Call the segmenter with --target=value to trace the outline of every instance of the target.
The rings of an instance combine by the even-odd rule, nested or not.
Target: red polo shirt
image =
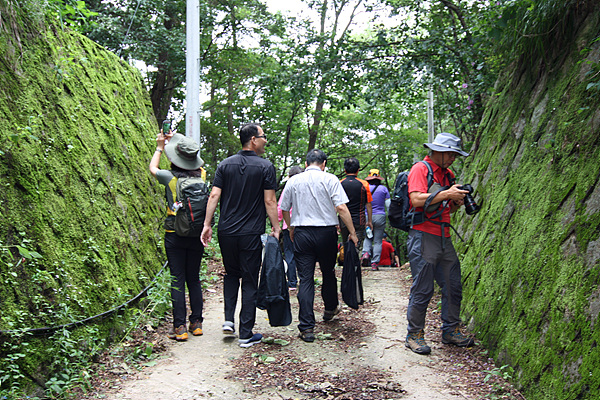
[[[427,193],[428,191],[427,179],[428,171],[427,166],[420,162],[416,162],[413,166],[410,171],[408,178],[408,193],[416,192]],[[433,181],[445,186],[451,186],[445,173],[449,172],[451,177],[454,178],[454,173],[448,169],[444,170],[432,161],[430,157],[426,156],[424,160],[430,164],[433,172]],[[423,223],[412,226],[413,229],[439,236],[441,235],[441,226],[430,221],[426,221]],[[444,211],[440,217],[434,220],[449,223],[450,223],[450,207],[446,207]],[[450,237],[450,230],[448,226],[445,229],[445,237]],[[426,214],[428,218],[433,215],[436,211]],[[423,207],[417,207],[416,211],[423,211]]]

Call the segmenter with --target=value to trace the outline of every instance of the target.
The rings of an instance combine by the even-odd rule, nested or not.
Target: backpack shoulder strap
[[[428,188],[433,184],[433,171],[431,166],[430,163],[424,160],[420,161],[420,162],[426,165],[428,172],[427,176]]]
[[[182,178],[176,178],[176,201],[181,201],[181,189],[184,179]]]

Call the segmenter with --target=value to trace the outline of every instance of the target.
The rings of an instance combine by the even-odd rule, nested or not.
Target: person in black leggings
[[[186,327],[186,317],[185,286],[187,285],[189,295],[191,312],[189,319],[189,331],[196,336],[202,335],[203,305],[202,285],[200,279],[201,260],[204,252],[204,247],[200,240],[199,235],[190,237],[180,236],[175,232],[174,225],[177,210],[176,185],[178,178],[199,177],[205,179],[205,171],[201,168],[204,163],[199,156],[199,146],[193,139],[179,134],[173,134],[171,130],[166,134],[161,130],[157,137],[157,147],[149,166],[150,172],[165,188],[165,194],[168,207],[167,216],[164,222],[165,234],[165,248],[170,271],[173,278],[171,289],[171,295],[173,310],[173,325],[169,332],[169,338],[180,341],[188,339],[188,331]],[[159,168],[160,158],[164,151],[171,164],[171,170],[163,170]]]

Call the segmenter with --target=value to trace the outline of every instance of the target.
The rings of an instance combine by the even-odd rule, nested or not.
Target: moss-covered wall
[[[555,49],[553,59],[540,60],[536,66],[513,65],[510,71],[498,81],[495,96],[490,102],[482,122],[481,132],[466,163],[462,182],[472,182],[483,210],[475,216],[458,215],[455,221],[464,235],[465,243],[457,243],[463,262],[464,294],[464,313],[470,325],[501,365],[508,364],[515,368],[515,379],[529,400],[544,399],[600,399],[600,332],[598,328],[600,301],[600,93],[587,85],[599,81],[600,42],[594,42],[600,32],[599,12],[589,15],[578,29],[575,41]]]
[[[15,3],[1,1],[0,6],[0,305],[1,314],[0,330],[44,327],[68,322],[109,310],[136,295],[152,280],[164,261],[160,230],[163,208],[160,188],[148,171],[148,163],[154,151],[156,126],[149,98],[138,71],[78,33],[47,25],[41,13],[36,16]],[[32,377],[43,373],[39,363],[40,351],[26,373]],[[23,259],[15,245],[37,253]],[[7,346],[0,347],[0,359],[5,359]]]

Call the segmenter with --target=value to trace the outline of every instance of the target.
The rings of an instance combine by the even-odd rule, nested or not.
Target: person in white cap
[[[432,151],[423,160],[431,166],[433,174],[433,185],[438,184],[438,189],[432,193],[428,180],[428,167],[422,162],[414,163],[408,177],[408,189],[411,205],[421,217],[415,221],[408,234],[407,248],[413,280],[407,309],[408,329],[405,345],[414,352],[420,354],[429,354],[431,350],[424,338],[425,315],[434,290],[434,279],[442,289],[442,343],[455,345],[461,347],[468,347],[474,344],[473,339],[462,334],[460,330],[460,315],[462,296],[461,271],[460,263],[450,238],[450,213],[456,211],[463,203],[464,196],[468,193],[455,183],[454,173],[448,169],[458,155],[469,156],[461,148],[461,139],[449,133],[439,133],[432,142],[423,144]],[[426,211],[422,208],[430,201]]]

